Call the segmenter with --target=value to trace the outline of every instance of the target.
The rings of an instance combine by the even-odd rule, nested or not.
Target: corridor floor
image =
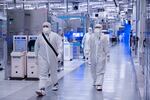
[[[64,76],[59,82],[59,90],[56,92],[52,91],[50,87],[47,90],[47,95],[43,97],[37,97],[36,94],[33,95],[26,100],[141,100],[138,87],[137,86],[137,82],[136,75],[133,64],[132,65],[132,60],[130,57],[130,53],[128,49],[124,44],[119,44],[121,45],[117,45],[111,48],[110,53],[110,60],[107,64],[107,65],[104,82],[103,91],[101,92],[96,91],[94,87],[92,85],[93,82],[92,81],[90,70],[91,69],[83,64],[78,68],[70,73]],[[20,90],[20,93],[24,93],[26,95],[20,97],[19,93],[18,96],[18,100],[24,100],[23,98],[28,94],[27,91]],[[0,100],[10,100],[7,98],[11,98],[11,100],[14,100],[12,95],[9,96],[4,98]],[[26,86],[26,88],[33,90],[32,85],[34,84]],[[38,82],[34,83],[37,84],[37,83]]]

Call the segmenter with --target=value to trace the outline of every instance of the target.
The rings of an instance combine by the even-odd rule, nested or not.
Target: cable
[[[116,7],[118,7],[117,2],[116,4],[116,0],[113,0]]]

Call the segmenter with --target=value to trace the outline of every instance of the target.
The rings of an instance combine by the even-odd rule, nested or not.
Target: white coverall
[[[92,77],[94,81],[94,84],[92,84],[97,86],[98,85],[102,86],[103,85],[104,75],[105,71],[106,63],[107,56],[109,52],[109,48],[107,36],[106,36],[102,33],[101,32],[101,37],[99,38],[95,35],[97,34],[92,34],[91,38],[90,39],[90,51],[91,67],[91,71]]]
[[[82,40],[82,43],[84,50],[83,49],[85,58],[88,62],[90,65],[90,56],[89,58],[90,54],[89,56],[90,52],[90,48],[89,43],[90,45],[89,41],[90,42],[89,40],[92,33],[92,28],[89,28],[89,29],[88,33],[85,34]]]
[[[58,60],[61,58],[62,54],[62,41],[61,37],[57,34],[53,32],[50,32],[49,36],[45,34],[45,35],[58,54],[59,54],[57,58],[55,54],[53,51],[49,46],[45,40],[44,39],[41,33],[40,35],[39,35],[36,41],[35,46],[35,52],[38,58],[37,61],[38,59],[39,70],[40,74],[39,79],[40,77],[39,84],[39,89],[46,88],[47,84],[48,75],[50,72],[50,75],[53,87],[58,81],[57,74],[58,64]]]

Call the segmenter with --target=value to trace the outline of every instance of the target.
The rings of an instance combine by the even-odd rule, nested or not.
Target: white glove
[[[60,53],[57,57],[58,61],[61,61],[62,59],[62,57]]]

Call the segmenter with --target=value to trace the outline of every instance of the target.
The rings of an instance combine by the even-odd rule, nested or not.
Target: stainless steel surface
[[[143,30],[144,30],[144,33],[143,33],[145,36],[145,40],[144,38],[143,44],[144,48],[143,46],[144,50],[144,67],[143,65],[144,73],[144,81],[145,85],[144,90],[144,100],[150,100],[150,26],[149,28],[150,20],[150,8],[149,10],[150,6],[150,1],[148,0],[146,0],[146,6],[142,9],[146,9],[146,14],[145,14],[146,16],[144,18],[144,22],[141,24],[145,26]]]

